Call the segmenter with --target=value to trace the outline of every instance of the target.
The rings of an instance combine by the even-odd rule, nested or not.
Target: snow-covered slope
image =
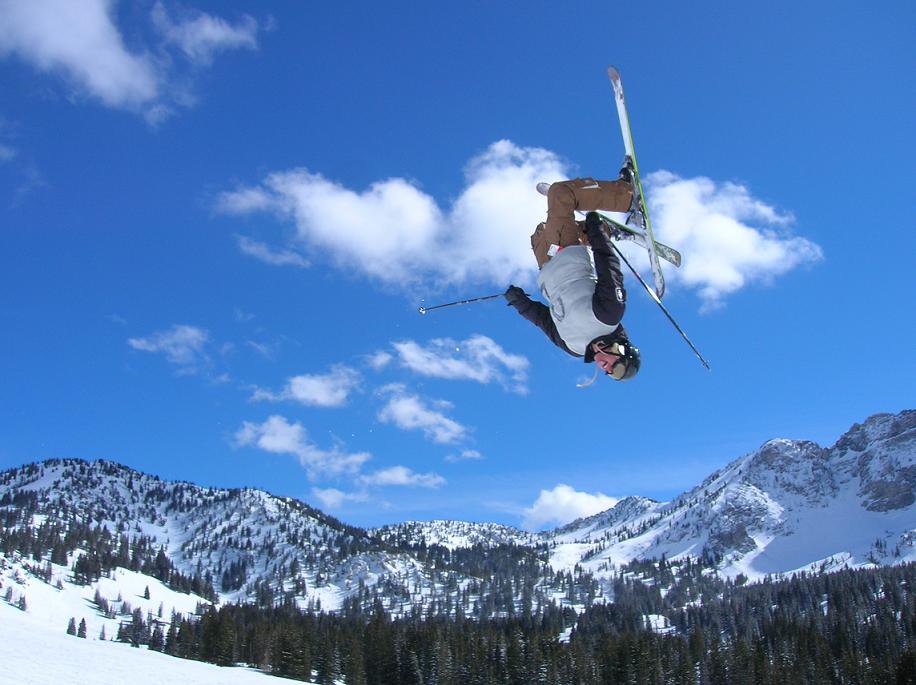
[[[599,576],[610,574],[615,567],[634,559],[693,556],[731,576],[742,574],[751,578],[800,570],[825,570],[846,565],[893,564],[916,559],[916,411],[905,411],[897,415],[880,414],[854,426],[830,448],[822,448],[810,441],[775,439],[708,477],[703,483],[666,504],[640,498],[627,498],[606,512],[571,524],[546,536],[554,543],[551,560],[555,568],[579,563]]]
[[[476,523],[448,520],[412,521],[385,526],[368,531],[373,535],[387,542],[400,546],[424,546],[439,545],[452,550],[471,547],[478,545],[489,547],[508,544],[534,546],[540,541],[539,536],[508,526],[492,523]]]
[[[32,609],[21,610],[0,602],[0,661],[3,665],[0,682],[21,685],[38,685],[78,683],[82,685],[161,685],[171,683],[186,685],[270,685],[278,681],[269,675],[247,668],[225,668],[197,661],[176,658],[145,649],[135,649],[126,644],[100,640],[92,633],[85,639],[67,635],[64,630],[67,624],[50,629],[43,617],[33,615]]]

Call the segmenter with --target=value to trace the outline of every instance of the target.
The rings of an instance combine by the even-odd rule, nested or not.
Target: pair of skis
[[[618,254],[634,274],[695,354],[706,369],[710,368],[708,363],[677,323],[660,300],[665,292],[665,283],[658,256],[662,255],[675,266],[680,266],[680,254],[668,247],[655,242],[640,178],[638,167],[620,73],[615,67],[609,66],[607,72],[614,92],[620,125],[628,162],[632,162],[634,193],[634,207],[626,223],[634,222],[637,229],[644,231],[644,239],[654,279],[655,293],[647,284],[618,249]],[[676,261],[668,258],[668,250],[677,255]],[[606,221],[612,221],[612,226],[617,223],[605,217]]]
[[[633,207],[626,224],[633,222],[636,228],[642,231],[645,237],[644,241],[653,275],[656,295],[659,300],[665,295],[665,283],[659,260],[659,248],[654,239],[640,176],[620,73],[614,66],[609,66],[607,72],[613,89],[627,160],[632,166],[634,198]],[[680,257],[678,253],[676,266],[680,266]],[[666,251],[672,250],[666,246],[661,246]]]

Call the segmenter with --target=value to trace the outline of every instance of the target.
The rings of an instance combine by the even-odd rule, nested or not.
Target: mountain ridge
[[[654,559],[697,562],[726,578],[761,578],[770,574],[916,561],[916,410],[876,415],[854,425],[827,448],[807,440],[773,439],[731,462],[667,503],[635,495],[622,499],[614,507],[546,532],[532,533],[501,524],[447,520],[409,521],[366,530],[343,522],[302,501],[253,488],[219,488],[165,480],[109,460],[49,459],[0,472],[0,533],[52,523],[62,527],[89,524],[141,544],[150,557],[158,548],[180,573],[212,583],[220,601],[272,603],[289,601],[308,609],[344,610],[349,606],[368,607],[378,601],[393,614],[418,610],[446,613],[500,614],[558,603],[569,605],[611,601],[616,576],[629,564]],[[834,531],[836,520],[844,522],[843,531]],[[84,553],[73,547],[71,560]]]

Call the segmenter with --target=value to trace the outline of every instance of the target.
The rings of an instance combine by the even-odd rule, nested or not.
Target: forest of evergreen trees
[[[671,631],[661,635],[648,627],[645,618],[647,597],[624,591],[613,604],[593,606],[577,616],[571,609],[548,608],[541,614],[491,620],[414,616],[391,619],[380,604],[368,612],[352,609],[340,614],[308,613],[291,606],[261,608],[251,605],[208,606],[192,617],[173,615],[163,638],[161,625],[150,628],[137,611],[119,639],[182,657],[225,665],[246,664],[276,675],[329,685],[339,678],[349,685],[610,685],[620,683],[639,685],[782,685],[786,683],[892,685],[916,682],[916,602],[910,589],[916,581],[916,564],[811,576],[739,586],[727,583],[719,596],[706,598],[703,603],[670,612]],[[559,638],[570,627],[568,640]]]

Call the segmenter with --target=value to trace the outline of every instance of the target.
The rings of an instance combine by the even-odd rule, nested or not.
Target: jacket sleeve
[[[532,300],[526,295],[521,295],[518,299],[510,304],[517,310],[519,314],[542,330],[553,343],[569,354],[578,357],[582,356],[571,351],[566,345],[559,333],[550,314],[549,308],[542,303]]]
[[[592,247],[597,277],[597,282],[592,303],[594,315],[602,322],[609,325],[614,325],[620,322],[624,314],[626,303],[626,293],[619,259],[613,249],[600,224],[587,227],[587,236]]]

